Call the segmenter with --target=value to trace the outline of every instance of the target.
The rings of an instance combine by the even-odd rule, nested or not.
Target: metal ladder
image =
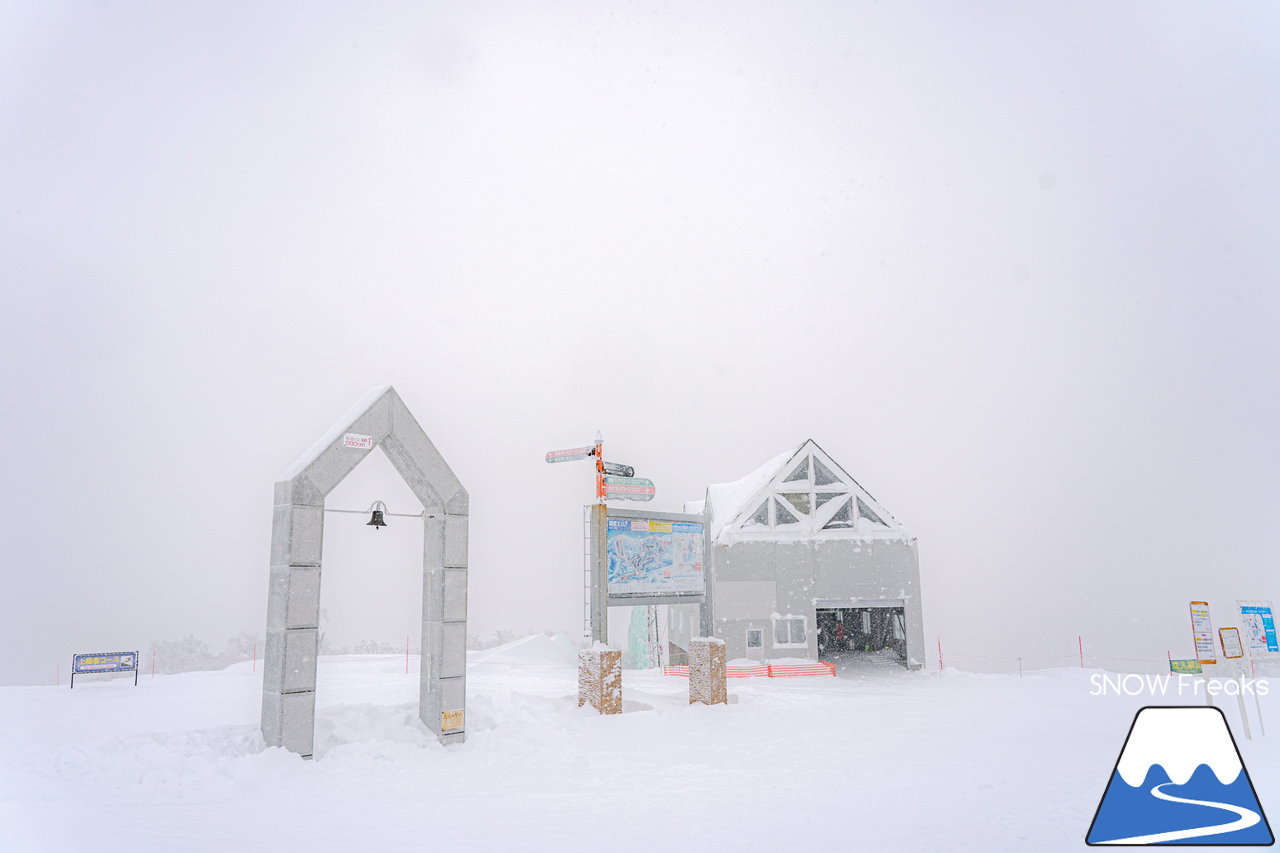
[[[593,582],[591,551],[591,505],[583,506],[582,514],[583,526],[583,570],[584,574],[583,599],[583,611],[584,625],[583,634],[589,646],[592,638],[591,617],[591,597]]]

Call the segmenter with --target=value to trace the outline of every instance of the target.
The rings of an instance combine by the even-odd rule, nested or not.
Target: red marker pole
[[[938,664],[940,674],[943,670],[943,656],[941,642],[939,637],[938,642]]]
[[[1082,635],[1078,635],[1079,652],[1080,660],[1080,667],[1084,668],[1083,650]]]
[[[156,653],[153,649],[151,672],[151,677],[154,678],[156,669]]]

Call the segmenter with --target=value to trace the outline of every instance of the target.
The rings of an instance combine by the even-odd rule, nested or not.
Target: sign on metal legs
[[[74,688],[75,675],[127,672],[133,672],[135,676],[135,687],[138,681],[138,672],[139,652],[135,650],[130,652],[96,653],[74,654],[71,675],[71,689]]]

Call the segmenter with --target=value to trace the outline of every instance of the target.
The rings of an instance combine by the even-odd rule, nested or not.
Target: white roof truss
[[[791,533],[807,537],[822,536],[843,537],[905,532],[904,528],[855,480],[810,438],[790,456],[769,481],[738,509],[736,517],[723,529],[746,538]]]

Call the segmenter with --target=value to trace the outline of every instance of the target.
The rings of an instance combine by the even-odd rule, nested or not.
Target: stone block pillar
[[[689,663],[689,703],[700,702],[704,704],[727,704],[726,665],[726,648],[723,640],[712,638],[700,637],[691,639],[688,651]]]
[[[312,754],[318,632],[323,516],[323,497],[307,483],[276,483],[271,550],[271,561],[263,688],[262,727],[267,746],[282,746],[305,757]]]
[[[602,714],[620,714],[622,709],[622,682],[621,651],[598,643],[579,652],[579,686],[578,703],[579,707],[589,703]]]
[[[420,683],[420,719],[444,744],[464,742],[465,738],[465,701],[468,557],[468,517],[464,515],[442,514],[424,517],[424,588],[422,631],[422,669]]]

